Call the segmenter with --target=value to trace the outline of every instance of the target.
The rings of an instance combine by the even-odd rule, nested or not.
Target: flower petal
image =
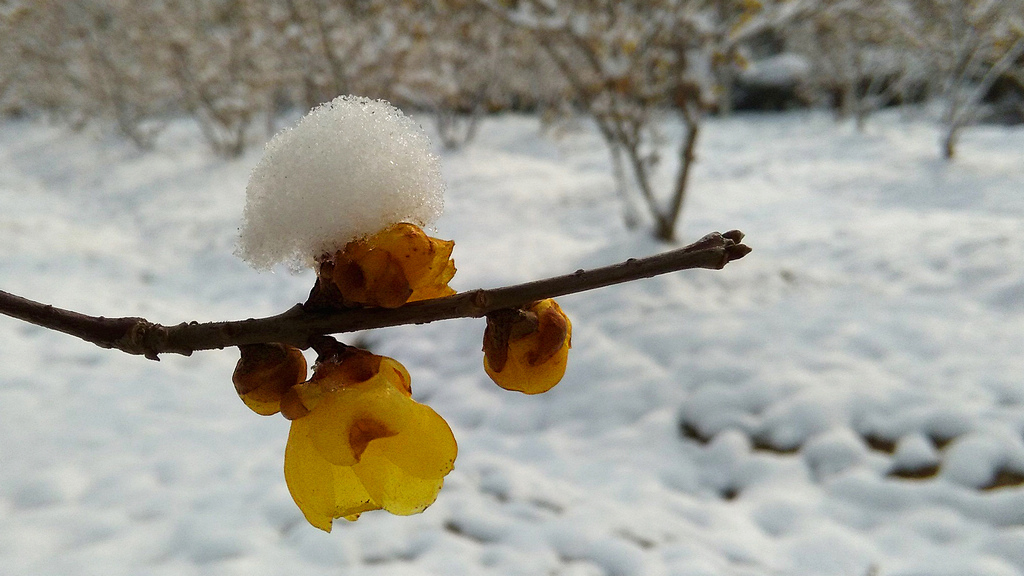
[[[395,360],[387,357],[381,357],[381,362],[379,368],[380,373],[384,379],[390,383],[407,397],[411,397],[411,377],[408,371],[402,364]]]
[[[438,285],[429,285],[415,290],[409,298],[409,302],[411,302],[439,298],[452,295],[458,293],[454,290],[446,285],[436,284]]]
[[[403,268],[397,259],[389,252],[382,249],[375,248],[370,250],[365,258],[359,262],[367,283],[367,304],[375,305],[387,308],[396,308],[405,303],[411,295],[413,290]]]
[[[532,367],[544,364],[559,352],[568,349],[570,325],[567,317],[554,300],[548,299],[539,303],[534,309],[538,319],[537,330],[529,352],[525,356],[528,365]]]
[[[418,227],[407,223],[399,223],[379,233],[369,240],[375,247],[389,252],[401,266],[412,287],[416,288],[428,281],[433,264],[438,256],[438,244]],[[447,256],[442,257],[447,261]]]
[[[402,431],[399,435],[379,439],[374,443],[383,456],[413,478],[422,479],[441,479],[453,469],[458,450],[456,440],[447,422],[430,407],[415,402]]]
[[[376,438],[372,436],[374,431],[385,431],[382,435],[391,436],[401,433],[406,428],[413,402],[394,386],[388,385],[379,374],[366,382],[350,388],[343,388],[324,393],[315,409],[301,420],[309,421],[311,441],[327,461],[336,465],[350,466],[358,462],[367,443]],[[361,421],[373,421],[375,425],[362,433],[353,434],[352,429]],[[358,441],[354,446],[352,440]]]
[[[284,470],[287,485],[294,500],[310,524],[330,533],[334,518],[356,516],[362,512],[377,509],[381,507],[371,496],[355,473],[351,468],[332,465],[324,459],[309,437],[311,425],[305,417],[292,422],[285,453]]]
[[[348,431],[348,442],[357,460],[359,460],[371,441],[394,436],[399,433],[392,429],[385,423],[371,416],[364,416],[355,420],[350,427]]]
[[[409,515],[421,512],[434,502],[443,484],[443,478],[418,478],[409,474],[403,469],[384,456],[380,441],[369,444],[359,464],[355,465],[352,469],[366,488],[372,499],[380,504],[381,508],[395,515]]]
[[[412,400],[408,373],[400,363],[389,358],[352,353],[337,363],[321,362],[310,381],[295,387],[312,399],[308,413],[293,420],[285,456],[285,474],[292,496],[311,524],[329,532],[333,518],[355,519],[361,512],[382,508],[392,513],[405,515],[420,512],[434,502],[446,476],[452,469],[458,448],[450,428],[435,411]],[[363,379],[371,364],[378,366],[371,377]]]

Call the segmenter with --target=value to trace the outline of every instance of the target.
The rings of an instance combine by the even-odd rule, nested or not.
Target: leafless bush
[[[1013,75],[1024,57],[1024,0],[1005,0],[998,2],[975,0],[912,0],[911,6],[919,13],[917,35],[925,40],[924,49],[935,78],[937,91],[944,102],[943,122],[946,127],[941,149],[945,159],[953,159],[963,129],[977,120],[983,98],[996,81],[1003,75]]]
[[[142,148],[149,147],[162,125],[161,120],[173,98],[172,89],[158,67],[152,65],[157,58],[147,37],[154,32],[146,20],[131,18],[132,13],[119,11],[109,3],[95,2],[68,3],[51,0],[19,5],[4,17],[4,44],[14,58],[6,59],[4,107],[30,112],[38,110],[78,127],[92,119],[108,120],[122,134]]]
[[[485,113],[511,108],[540,110],[547,119],[571,110],[592,118],[606,142],[629,221],[650,220],[658,238],[672,239],[681,210],[702,120],[708,112],[728,113],[751,39],[768,34],[785,38],[786,48],[808,57],[813,71],[805,89],[821,98],[835,94],[841,116],[855,116],[859,123],[882,104],[906,98],[907,88],[926,85],[945,103],[943,154],[952,158],[961,129],[978,119],[981,101],[997,80],[1010,81],[1019,75],[1024,51],[1024,0],[623,0],[440,0],[396,2],[385,0],[169,0],[141,3],[124,0],[9,0],[0,4],[0,112],[42,114],[77,127],[96,120],[111,126],[141,147],[149,147],[170,117],[184,113],[196,119],[212,149],[227,157],[241,153],[254,126],[263,117],[270,131],[282,110],[309,108],[345,92],[387,98],[401,105],[433,112],[442,143],[453,148],[466,143]],[[670,111],[684,126],[671,190],[655,191],[661,120]]]
[[[571,99],[579,110],[594,121],[609,149],[619,191],[625,202],[627,223],[637,223],[636,195],[646,210],[656,238],[672,241],[685,198],[699,132],[705,115],[722,91],[722,80],[730,82],[743,39],[794,14],[801,2],[791,2],[787,9],[750,0],[632,1],[584,0],[501,2],[478,0],[511,25],[531,33],[535,41],[555,65],[571,90]],[[660,116],[664,111],[676,111],[685,131],[678,148],[678,164],[672,188],[668,194],[658,194],[653,181],[654,170],[659,162]]]
[[[804,89],[816,100],[835,104],[838,119],[854,118],[858,129],[863,129],[869,115],[888,103],[905,100],[911,92],[925,82],[920,40],[915,36],[913,14],[905,4],[888,0],[823,0],[809,16],[793,23],[788,32],[789,47],[809,60],[811,67]]]
[[[528,33],[504,25],[498,15],[476,3],[466,0],[421,3],[413,17],[398,23],[411,46],[392,97],[396,100],[432,112],[440,140],[446,148],[456,149],[471,140],[482,117],[490,112],[515,108],[536,108],[538,100],[547,98],[558,79],[557,71],[541,58]]]
[[[275,87],[274,52],[276,40],[266,27],[274,21],[263,11],[265,4],[248,0],[220,3],[214,3],[197,0],[170,0],[156,14],[166,31],[166,65],[176,83],[182,98],[182,105],[197,121],[207,142],[216,153],[225,157],[239,156],[244,150],[250,126],[260,114],[273,114],[267,103]]]

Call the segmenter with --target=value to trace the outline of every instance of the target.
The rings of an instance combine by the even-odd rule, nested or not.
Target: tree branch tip
[[[741,259],[752,251],[752,248],[744,244],[734,244],[725,248],[727,258],[729,262]]]
[[[724,238],[738,244],[742,241],[745,235],[742,231],[738,230],[731,230],[721,234]]]
[[[723,247],[725,251],[725,262],[723,262],[723,266],[729,262],[741,259],[752,251],[750,247],[741,243],[746,234],[738,230],[731,230],[719,235],[724,241]]]

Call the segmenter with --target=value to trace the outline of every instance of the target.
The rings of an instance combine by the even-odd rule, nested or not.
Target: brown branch
[[[94,317],[36,302],[0,290],[0,313],[40,326],[72,335],[105,348],[111,348],[157,360],[160,353],[190,354],[195,351],[250,344],[277,342],[307,349],[311,338],[324,335],[406,324],[418,324],[463,317],[482,317],[497,310],[519,307],[540,299],[565,295],[686,269],[718,269],[750,252],[750,248],[740,243],[744,235],[737,230],[722,234],[715,232],[686,247],[649,257],[629,260],[609,266],[495,289],[478,289],[441,298],[410,303],[395,309],[373,308],[356,308],[331,311],[309,311],[300,304],[281,314],[264,318],[236,321],[201,323],[193,322],[165,326],[134,317],[114,318]]]

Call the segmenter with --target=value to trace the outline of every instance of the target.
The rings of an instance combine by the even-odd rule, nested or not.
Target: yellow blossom
[[[544,299],[523,310],[506,311],[488,316],[488,321],[484,336],[484,368],[489,377],[502,388],[533,394],[546,392],[556,385],[564,375],[571,341],[571,322],[553,299]]]
[[[293,419],[285,453],[285,478],[293,499],[313,526],[330,532],[334,518],[356,519],[362,512],[379,509],[400,515],[417,514],[434,502],[447,474],[452,470],[457,451],[455,439],[447,423],[432,409],[411,399],[409,373],[397,361],[349,347],[335,359],[318,363],[311,381],[295,386],[281,404],[301,405],[282,412]]]
[[[441,297],[456,293],[447,285],[457,271],[450,257],[455,243],[427,236],[420,227],[407,223],[398,223],[370,237],[350,242],[321,267],[320,277],[334,284],[345,304],[394,308],[411,301]]]

